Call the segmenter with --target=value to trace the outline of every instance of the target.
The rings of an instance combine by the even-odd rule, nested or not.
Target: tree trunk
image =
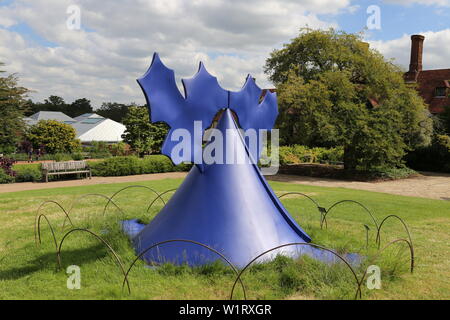
[[[346,145],[344,148],[344,170],[348,171],[352,171],[356,170],[356,166],[357,164],[354,152],[354,148],[353,148],[350,146]]]

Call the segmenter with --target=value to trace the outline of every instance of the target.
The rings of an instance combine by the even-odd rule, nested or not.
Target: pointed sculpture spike
[[[259,129],[271,130],[277,114],[276,95],[259,105],[259,101],[262,91],[256,84],[251,75],[247,76],[246,81],[241,91],[237,92],[230,92],[222,88],[215,77],[209,73],[204,64],[200,61],[198,72],[191,78],[182,80],[185,93],[183,97],[176,84],[174,71],[165,66],[156,52],[155,52],[150,68],[138,81],[145,95],[151,114],[152,122],[162,121],[167,123],[171,129],[163,144],[162,153],[170,157],[175,164],[183,162],[202,162],[202,142],[195,139],[194,122],[199,123],[199,134],[203,136],[204,131],[211,123],[214,117],[220,110],[228,107],[234,110],[238,117],[243,130],[255,129],[259,135]],[[174,148],[178,145],[179,139],[173,136],[177,129],[186,129],[192,138],[190,152],[186,152],[180,155],[173,155]],[[255,160],[259,159],[260,150],[252,156]],[[203,165],[199,164],[200,170]]]

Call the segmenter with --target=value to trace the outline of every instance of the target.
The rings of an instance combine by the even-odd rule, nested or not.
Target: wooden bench
[[[76,174],[86,174],[86,178],[92,179],[91,169],[86,161],[69,161],[65,162],[56,162],[42,163],[42,169],[43,177],[45,177],[45,182],[48,182],[48,176],[53,175]]]

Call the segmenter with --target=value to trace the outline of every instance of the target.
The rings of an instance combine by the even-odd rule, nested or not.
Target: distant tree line
[[[30,116],[40,111],[56,111],[61,112],[71,117],[75,117],[87,113],[96,113],[106,118],[122,123],[130,107],[137,105],[135,103],[125,104],[113,102],[104,102],[96,111],[91,104],[91,101],[86,98],[81,98],[77,99],[71,103],[67,103],[63,98],[55,95],[53,95],[41,102],[34,102],[31,100],[26,101],[26,107],[25,116]]]

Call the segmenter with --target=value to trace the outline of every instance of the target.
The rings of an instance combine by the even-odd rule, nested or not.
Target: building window
[[[435,91],[435,96],[438,97],[446,97],[446,87],[437,87]]]

